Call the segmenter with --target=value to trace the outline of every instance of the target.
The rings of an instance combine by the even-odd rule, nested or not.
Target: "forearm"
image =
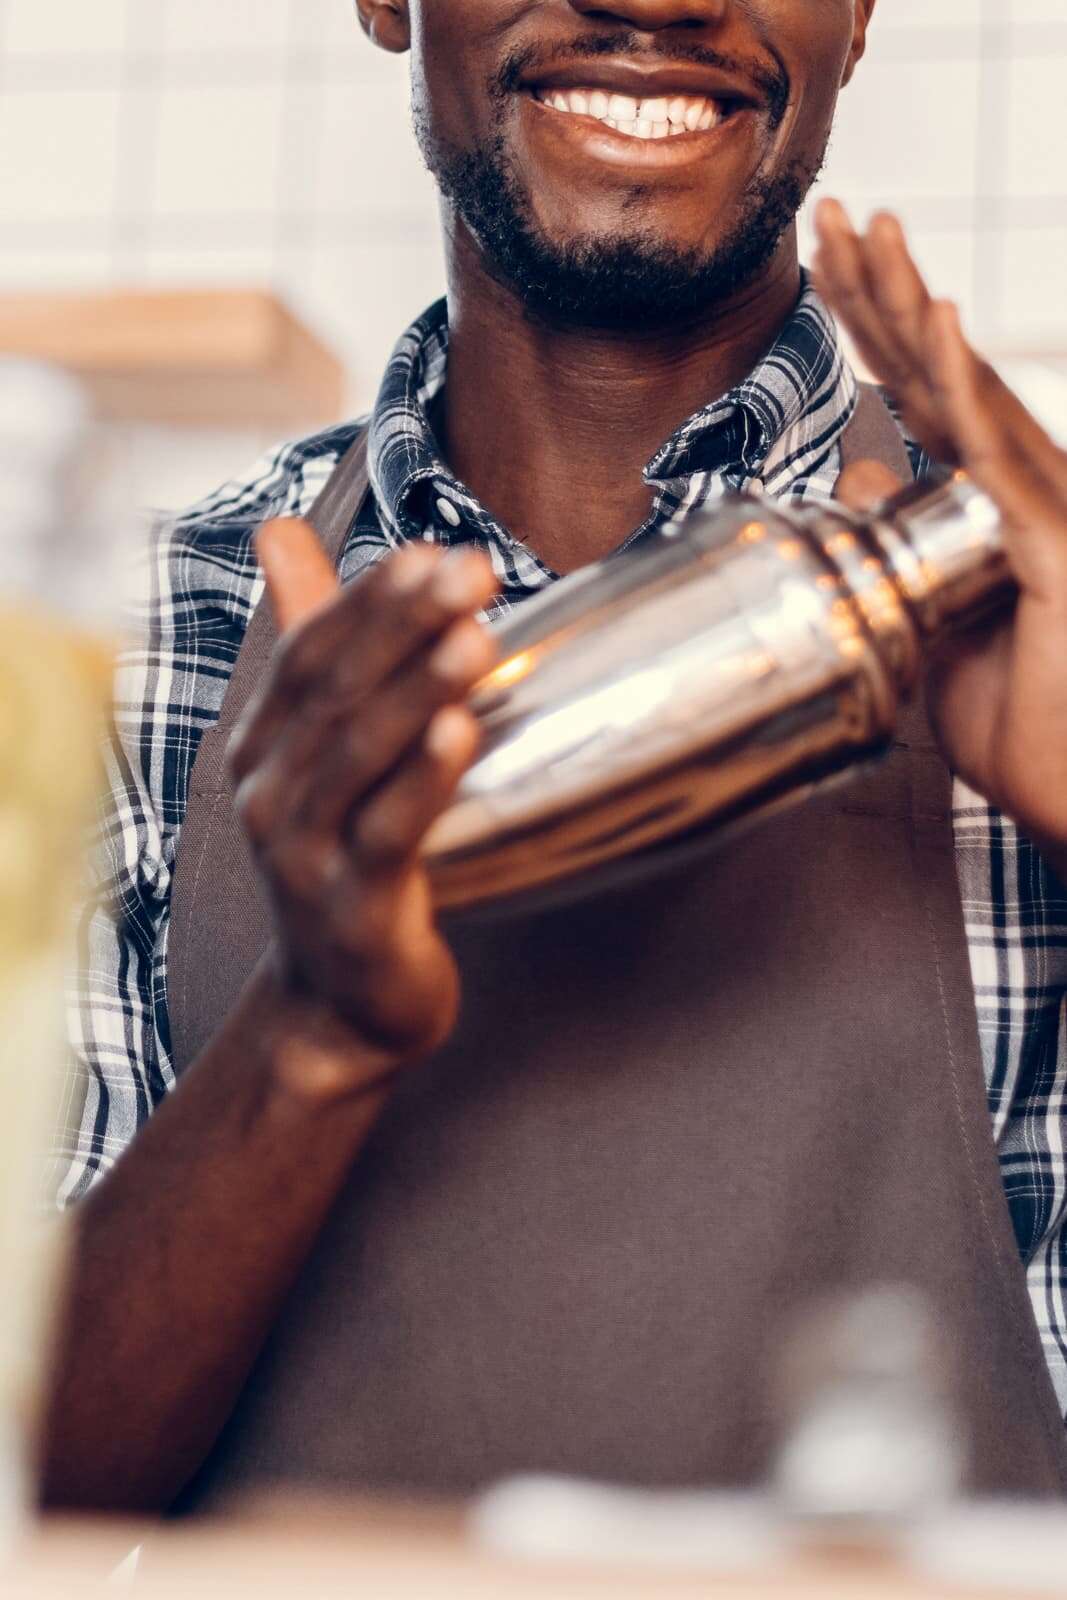
[[[368,1050],[361,1060],[351,1034],[285,1002],[268,973],[256,974],[228,1021],[126,1153],[83,1203],[43,1445],[43,1496],[46,1504],[157,1512],[167,1506],[200,1465],[226,1420],[278,1310],[385,1099],[389,1063]]]

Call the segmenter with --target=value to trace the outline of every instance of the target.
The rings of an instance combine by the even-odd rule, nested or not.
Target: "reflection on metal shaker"
[[[912,486],[865,518],[835,505],[791,509],[751,496],[731,497],[638,545],[560,581],[499,626],[501,660],[472,697],[483,735],[481,750],[450,807],[428,834],[425,853],[436,902],[442,909],[478,906],[572,880],[580,891],[592,871],[688,835],[698,837],[808,794],[816,786],[889,748],[901,705],[918,682],[925,648],[1013,595],[997,508],[965,476],[957,474],[941,484]]]

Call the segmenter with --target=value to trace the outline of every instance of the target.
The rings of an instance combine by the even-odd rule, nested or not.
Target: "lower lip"
[[[593,117],[579,113],[559,111],[527,93],[522,97],[535,119],[535,125],[579,147],[591,157],[612,165],[650,172],[676,169],[692,163],[706,160],[726,143],[736,138],[754,118],[750,108],[738,108],[712,128],[647,139],[621,133]]]

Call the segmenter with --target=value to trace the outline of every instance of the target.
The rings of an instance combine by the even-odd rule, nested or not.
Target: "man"
[[[1046,1493],[1067,1485],[1061,1425],[1067,1386],[1059,1024],[1067,828],[1067,464],[965,344],[951,309],[930,301],[890,218],[859,239],[837,207],[821,211],[821,286],[903,408],[915,470],[931,455],[966,466],[1003,508],[1021,597],[1011,622],[968,638],[937,666],[930,701],[943,758],[963,777],[954,858],[937,762],[917,721],[880,776],[774,823],[689,874],[491,929],[437,926],[416,851],[476,749],[465,694],[493,661],[491,633],[478,621],[735,486],[801,501],[835,492],[857,395],[824,305],[799,270],[794,216],[822,161],[837,98],[862,56],[874,0],[537,0],[358,0],[363,27],[380,48],[412,51],[416,132],[442,193],[450,291],[399,342],[372,418],[282,449],[247,483],[234,483],[159,533],[148,644],[123,669],[106,841],[114,880],[91,919],[79,1041],[89,1087],[63,1199],[78,1202],[80,1244],[46,1445],[45,1494],[53,1502],[150,1510],[271,1476],[458,1491],[518,1466],[564,1469],[664,1483],[756,1477],[774,1450],[767,1373],[791,1312],[817,1290],[905,1276],[930,1295],[953,1339],[980,1487]],[[223,699],[261,589],[254,535],[264,519],[306,514],[335,464],[365,435],[371,485],[339,517],[341,594],[297,524],[274,525],[260,544],[285,640],[247,702]],[[265,896],[263,934],[249,935],[251,873],[230,811],[224,755]],[[840,485],[854,504],[884,493],[900,444]]]

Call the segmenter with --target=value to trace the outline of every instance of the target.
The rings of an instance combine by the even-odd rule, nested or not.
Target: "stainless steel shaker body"
[[[889,747],[901,703],[918,681],[924,645],[1012,593],[996,507],[960,474],[940,486],[907,489],[869,518],[853,517],[836,505],[792,509],[750,496],[731,497],[617,556],[585,568],[524,605],[499,627],[500,663],[476,690],[471,704],[482,726],[483,744],[453,803],[427,836],[425,850],[435,901],[443,909],[497,901],[583,873],[695,829],[706,831],[786,802]]]

